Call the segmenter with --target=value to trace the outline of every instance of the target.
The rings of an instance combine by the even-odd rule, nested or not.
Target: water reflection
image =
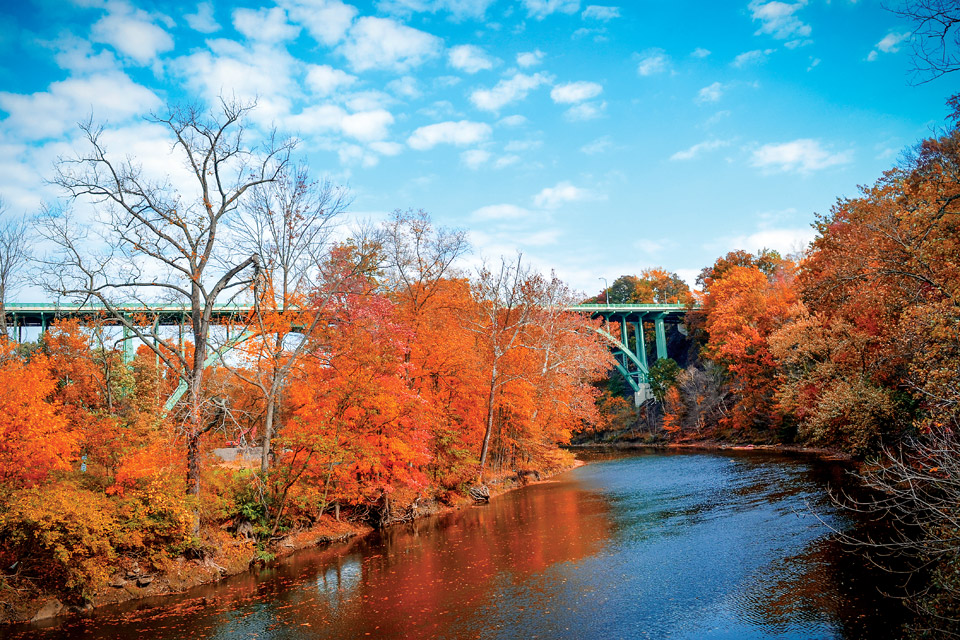
[[[823,495],[826,483],[842,480],[842,468],[811,460],[752,454],[649,454],[605,458],[557,479],[497,498],[489,505],[426,520],[334,548],[303,553],[282,564],[195,591],[177,600],[146,601],[108,610],[43,631],[27,628],[6,630],[15,637],[139,638],[147,628],[154,638],[336,638],[359,637],[402,638],[841,638],[892,637],[902,615],[895,601],[885,601],[873,585],[884,577],[866,572],[856,556],[842,553],[810,509],[837,527],[858,526],[839,518]]]

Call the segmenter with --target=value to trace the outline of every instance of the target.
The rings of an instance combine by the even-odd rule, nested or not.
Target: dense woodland
[[[383,224],[344,230],[335,225],[347,202],[344,190],[310,178],[305,168],[293,165],[286,142],[255,150],[245,146],[247,106],[226,105],[218,115],[176,110],[165,120],[193,177],[197,198],[191,202],[166,183],[145,177],[140,167],[101,148],[97,129],[87,128],[87,151],[57,165],[57,180],[70,196],[68,208],[46,211],[29,225],[8,225],[3,242],[20,249],[4,282],[12,289],[26,273],[23,233],[35,228],[45,252],[34,254],[31,275],[59,300],[83,300],[101,305],[104,314],[94,321],[60,320],[32,343],[2,342],[0,350],[0,601],[9,602],[42,590],[79,604],[130,571],[161,575],[185,558],[217,567],[271,557],[277,542],[292,532],[350,521],[380,526],[414,517],[428,505],[460,504],[471,486],[569,465],[572,456],[558,448],[577,428],[600,421],[595,382],[607,375],[611,359],[590,318],[562,311],[579,300],[558,278],[533,273],[518,255],[469,271],[455,264],[469,250],[463,232],[435,228],[424,212],[397,212]],[[116,304],[178,303],[188,311],[182,327],[162,326],[148,309],[125,316]],[[225,462],[212,450],[237,444],[259,446],[260,458]],[[226,324],[212,313],[217,304],[233,302],[249,309]],[[124,363],[121,324],[139,347],[132,363]],[[92,204],[93,217],[79,224],[76,208]]]
[[[772,251],[729,253],[701,272],[692,300],[700,307],[687,313],[690,342],[687,362],[660,361],[651,368],[651,381],[661,402],[642,407],[639,417],[623,411],[607,420],[620,427],[614,436],[660,441],[709,439],[734,442],[798,444],[845,452],[862,462],[861,479],[875,491],[874,497],[848,506],[888,522],[894,530],[888,543],[873,545],[880,556],[890,551],[926,577],[913,580],[913,603],[921,613],[918,634],[960,633],[960,440],[960,96],[949,99],[949,127],[904,153],[898,163],[856,197],[840,199],[829,213],[816,217],[816,239],[800,255],[784,257]],[[629,291],[623,302],[664,302],[684,299],[676,294],[657,294],[660,274],[649,270],[636,279],[622,278],[611,287],[610,299]]]
[[[181,558],[225,564],[229,558],[270,559],[275,543],[291,532],[348,520],[381,526],[415,517],[424,505],[459,504],[472,487],[568,466],[570,436],[644,438],[652,442],[699,440],[803,444],[843,451],[864,462],[863,476],[878,498],[858,505],[896,523],[896,549],[909,554],[928,579],[914,601],[933,627],[956,629],[960,583],[958,502],[960,376],[960,99],[953,97],[948,128],[919,144],[878,180],[816,219],[817,239],[799,256],[733,251],[702,271],[693,292],[674,274],[655,268],[618,279],[591,301],[688,303],[685,352],[650,369],[655,400],[635,409],[593,320],[563,309],[584,300],[555,277],[533,273],[517,255],[469,271],[462,264],[469,249],[463,231],[436,228],[424,212],[398,211],[383,224],[346,229],[337,222],[349,203],[346,192],[293,163],[291,143],[264,140],[250,146],[244,125],[250,106],[226,104],[215,115],[178,108],[155,120],[168,126],[194,191],[184,192],[101,146],[97,127],[85,125],[87,150],[55,166],[66,205],[5,226],[0,238],[0,293],[6,296],[28,275],[56,299],[98,303],[105,311],[95,322],[59,321],[33,343],[2,342],[0,356],[0,593],[49,591],[80,604],[133,564],[161,573]],[[162,327],[149,313],[123,314],[118,303],[179,303],[188,313],[181,328]],[[259,459],[225,462],[212,450],[238,443],[259,446]],[[212,311],[230,301],[249,309],[225,325]],[[139,345],[133,362],[124,362],[121,325]]]

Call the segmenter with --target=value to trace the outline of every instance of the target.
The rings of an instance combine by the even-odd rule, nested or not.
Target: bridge
[[[106,326],[121,326],[125,362],[132,362],[135,354],[133,335],[128,328],[120,323],[104,305],[92,303],[83,304],[47,303],[5,303],[5,308],[8,326],[13,328],[18,341],[22,342],[24,328],[35,327],[42,333],[57,319],[76,318],[88,322],[100,322]],[[149,305],[131,303],[114,305],[115,309],[131,320],[141,319],[141,326],[177,326],[182,327],[190,322],[190,308],[182,305]],[[250,305],[222,304],[215,305],[212,315],[214,322],[227,325],[238,324],[251,310]]]
[[[638,405],[651,397],[649,374],[650,355],[654,356],[653,361],[668,357],[667,350],[666,324],[674,324],[681,333],[685,333],[682,321],[689,308],[686,304],[582,304],[566,308],[573,312],[589,314],[591,318],[603,318],[605,322],[604,328],[598,328],[597,332],[609,343],[616,361],[616,366],[634,392],[635,401]],[[645,324],[653,324],[653,354],[648,354],[647,338],[644,329]],[[611,322],[619,325],[619,336],[613,335],[608,328]]]
[[[668,357],[667,350],[666,325],[673,324],[683,333],[682,320],[689,308],[683,304],[583,304],[567,307],[568,311],[605,319],[605,326],[596,330],[609,344],[615,358],[615,365],[634,392],[636,400],[639,404],[650,397],[649,368],[650,361]],[[43,333],[56,319],[75,318],[91,322],[98,321],[107,326],[121,326],[124,362],[132,362],[135,354],[133,334],[101,304],[6,303],[5,307],[8,324],[21,342],[24,327],[36,327]],[[190,322],[190,309],[181,305],[164,305],[122,304],[114,307],[125,316],[144,326],[177,326],[181,328]],[[223,304],[214,306],[212,319],[228,327],[239,325],[251,310],[249,305]],[[653,340],[649,350],[644,326],[653,325]],[[610,323],[619,324],[619,337],[610,332]],[[222,353],[217,352],[210,355],[211,360],[221,357]],[[183,390],[178,389],[173,401],[179,398]],[[237,340],[228,340],[227,349]]]

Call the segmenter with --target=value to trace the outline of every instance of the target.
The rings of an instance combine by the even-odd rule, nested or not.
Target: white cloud
[[[442,11],[448,11],[454,21],[461,21],[467,18],[483,19],[487,10],[494,0],[378,0],[376,8],[382,12],[405,17],[417,12],[423,12],[436,13]]]
[[[448,53],[448,58],[450,66],[465,71],[466,73],[473,74],[486,69],[492,69],[493,63],[487,55],[481,48],[474,45],[459,45],[451,48]]]
[[[361,146],[353,144],[343,144],[337,150],[341,164],[346,165],[359,165],[364,168],[370,168],[376,166],[379,162],[380,158],[377,154],[369,152]]]
[[[508,166],[515,164],[521,160],[520,156],[514,155],[506,155],[497,159],[494,165],[496,169],[501,169]]]
[[[222,94],[246,101],[256,100],[258,108],[251,114],[257,121],[266,125],[275,120],[281,120],[289,115],[292,101],[300,96],[300,89],[293,79],[294,73],[299,71],[299,62],[293,59],[285,49],[261,43],[243,44],[229,39],[217,39],[208,41],[209,50],[201,50],[176,60],[173,69],[185,78],[187,86],[190,90],[206,99],[209,104],[216,104]]]
[[[273,7],[274,8],[254,10],[242,8],[236,9],[233,13],[233,27],[248,39],[268,43],[276,43],[294,39],[299,33],[299,27],[289,24],[286,13],[283,8]]]
[[[806,0],[800,0],[794,4],[775,0],[766,3],[759,0],[752,0],[749,5],[752,19],[762,23],[756,34],[768,34],[778,39],[786,39],[794,37],[808,37],[811,32],[810,26],[804,23],[794,14],[806,5]]]
[[[810,227],[795,228],[764,229],[748,235],[738,236],[725,239],[723,243],[730,250],[742,250],[750,252],[755,252],[764,248],[776,250],[782,255],[787,255],[805,249],[816,236],[816,232]]]
[[[524,99],[533,90],[542,85],[550,82],[550,78],[546,74],[538,73],[531,75],[516,73],[511,78],[502,80],[492,89],[477,89],[470,96],[471,101],[477,107],[484,110],[495,111],[510,103]]]
[[[550,95],[554,102],[560,104],[569,104],[582,102],[593,98],[601,94],[604,88],[598,83],[583,81],[579,81],[556,86],[552,90]]]
[[[197,6],[197,11],[193,14],[185,14],[184,17],[189,27],[194,30],[206,34],[213,33],[221,29],[220,25],[216,21],[214,15],[214,8],[212,2],[200,2]]]
[[[368,91],[358,92],[349,94],[344,97],[344,103],[351,111],[363,111],[374,110],[384,108],[394,102],[393,98],[388,94],[373,89]],[[388,85],[388,89],[392,85]]]
[[[527,10],[528,16],[540,20],[556,12],[571,14],[575,13],[579,10],[580,4],[579,0],[522,0],[523,5]]]
[[[712,151],[729,145],[730,141],[716,139],[712,139],[696,144],[685,150],[674,153],[670,158],[672,161],[687,160],[693,159],[702,153]]]
[[[743,68],[743,67],[764,62],[767,56],[774,52],[776,49],[768,49],[762,50],[758,49],[745,52],[737,55],[731,64],[737,68]]]
[[[565,111],[564,115],[566,119],[573,121],[584,121],[598,118],[606,108],[606,101],[602,102],[584,102],[571,107]]]
[[[698,47],[690,54],[692,57],[700,59],[705,58],[711,55],[711,51],[702,47]]]
[[[57,136],[75,127],[78,121],[92,114],[96,120],[119,120],[144,114],[160,106],[161,101],[152,91],[134,82],[122,72],[115,71],[82,78],[70,78],[50,84],[47,91],[27,95],[0,91],[0,108],[10,114],[2,122],[5,129],[15,131],[18,138],[39,139]]]
[[[477,169],[488,161],[491,157],[491,153],[485,150],[479,149],[471,149],[461,153],[461,161],[467,166],[472,169]]]
[[[764,145],[753,151],[751,161],[752,166],[767,170],[806,173],[852,162],[852,151],[833,153],[823,148],[819,141],[811,139],[799,139],[790,142]]]
[[[484,123],[462,120],[460,121],[449,121],[420,127],[413,132],[406,142],[410,147],[417,150],[428,150],[439,144],[450,144],[458,146],[463,146],[476,143],[488,138],[492,131],[491,127]]]
[[[603,21],[608,21],[612,19],[620,17],[620,8],[616,6],[587,5],[581,16],[585,19],[593,19]]]
[[[540,208],[551,209],[556,209],[569,202],[579,201],[587,199],[590,195],[586,190],[577,187],[566,181],[557,183],[554,187],[548,187],[541,190],[534,198],[534,205]]]
[[[286,9],[291,20],[303,26],[317,42],[331,47],[341,41],[358,12],[356,8],[351,5],[344,4],[341,0],[280,0],[276,3]]]
[[[379,108],[378,110],[359,112],[345,116],[342,121],[341,128],[346,135],[362,141],[372,141],[381,140],[387,136],[389,127],[394,121],[392,114],[385,110]]]
[[[353,25],[339,50],[346,58],[355,71],[363,71],[371,69],[388,69],[403,71],[421,64],[426,60],[437,56],[442,42],[439,38],[427,33],[401,24],[391,19],[372,17],[362,17]]]
[[[885,53],[898,51],[900,43],[910,37],[910,32],[903,32],[901,33],[889,33],[877,43],[876,48]]]
[[[332,94],[340,88],[349,86],[354,83],[358,78],[341,70],[332,67],[328,65],[309,65],[307,69],[306,80],[307,85],[311,88],[314,93],[324,96]]]
[[[120,53],[142,65],[146,65],[152,62],[158,54],[173,49],[174,42],[171,36],[163,29],[155,24],[149,14],[141,10],[135,10],[124,4],[112,5],[112,11],[95,23],[91,29],[91,37],[93,41],[109,44]]]
[[[911,34],[908,32],[902,32],[900,33],[890,32],[874,46],[876,47],[868,54],[867,60],[872,61],[876,60],[880,52],[885,53],[894,53],[899,51],[901,43],[909,38]]]
[[[104,49],[95,54],[90,41],[67,35],[60,38],[53,44],[56,49],[55,60],[62,69],[85,73],[109,71],[114,71],[119,68],[119,64],[111,51]]]
[[[603,136],[581,147],[580,151],[589,155],[593,155],[605,152],[613,147],[612,139],[608,136]]]
[[[726,86],[719,82],[715,82],[699,90],[696,100],[696,102],[701,103],[715,102],[719,101],[723,94]]]
[[[286,119],[285,124],[288,128],[307,133],[315,133],[330,132],[342,134],[362,142],[374,142],[381,141],[388,135],[389,127],[394,121],[394,117],[388,111],[381,109],[351,113],[336,105],[327,104],[307,107],[300,113]]]
[[[404,76],[391,81],[387,85],[387,89],[395,94],[395,95],[410,99],[415,99],[421,95],[417,80],[412,76]]]
[[[516,115],[507,116],[501,119],[498,123],[503,125],[508,126],[514,127],[523,125],[527,122],[527,118],[518,114],[514,114]]]
[[[495,220],[520,220],[534,217],[534,213],[528,209],[511,204],[498,204],[485,206],[477,209],[470,214],[471,219],[484,221]]]
[[[369,147],[376,152],[386,156],[394,156],[398,155],[403,151],[404,147],[403,145],[395,142],[383,141],[377,141],[369,144]]]
[[[543,51],[536,49],[535,51],[529,52],[523,52],[517,55],[516,61],[519,66],[523,68],[527,68],[538,65],[541,63],[545,55]]]
[[[667,70],[669,66],[669,58],[662,49],[649,49],[640,55],[640,59],[637,69],[638,74],[642,76],[649,76],[663,72]]]

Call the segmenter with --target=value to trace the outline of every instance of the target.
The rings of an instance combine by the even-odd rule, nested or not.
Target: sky
[[[929,136],[944,122],[946,97],[958,90],[950,76],[911,86],[910,25],[871,0],[626,1],[601,5],[578,0],[389,0],[349,3],[338,0],[277,0],[273,2],[133,2],[122,0],[38,0],[3,4],[0,14],[0,191],[10,215],[31,214],[62,196],[49,182],[56,158],[82,148],[78,123],[91,117],[104,125],[110,153],[133,157],[158,174],[180,171],[163,131],[144,117],[177,104],[215,105],[220,95],[258,100],[252,119],[254,132],[277,131],[298,140],[297,154],[315,175],[349,187],[353,201],[345,221],[380,220],[396,209],[424,209],[438,225],[467,229],[473,248],[464,269],[520,251],[528,263],[592,295],[616,277],[659,265],[692,282],[699,270],[732,249],[798,251],[813,237],[813,220],[891,167],[904,149]]]

